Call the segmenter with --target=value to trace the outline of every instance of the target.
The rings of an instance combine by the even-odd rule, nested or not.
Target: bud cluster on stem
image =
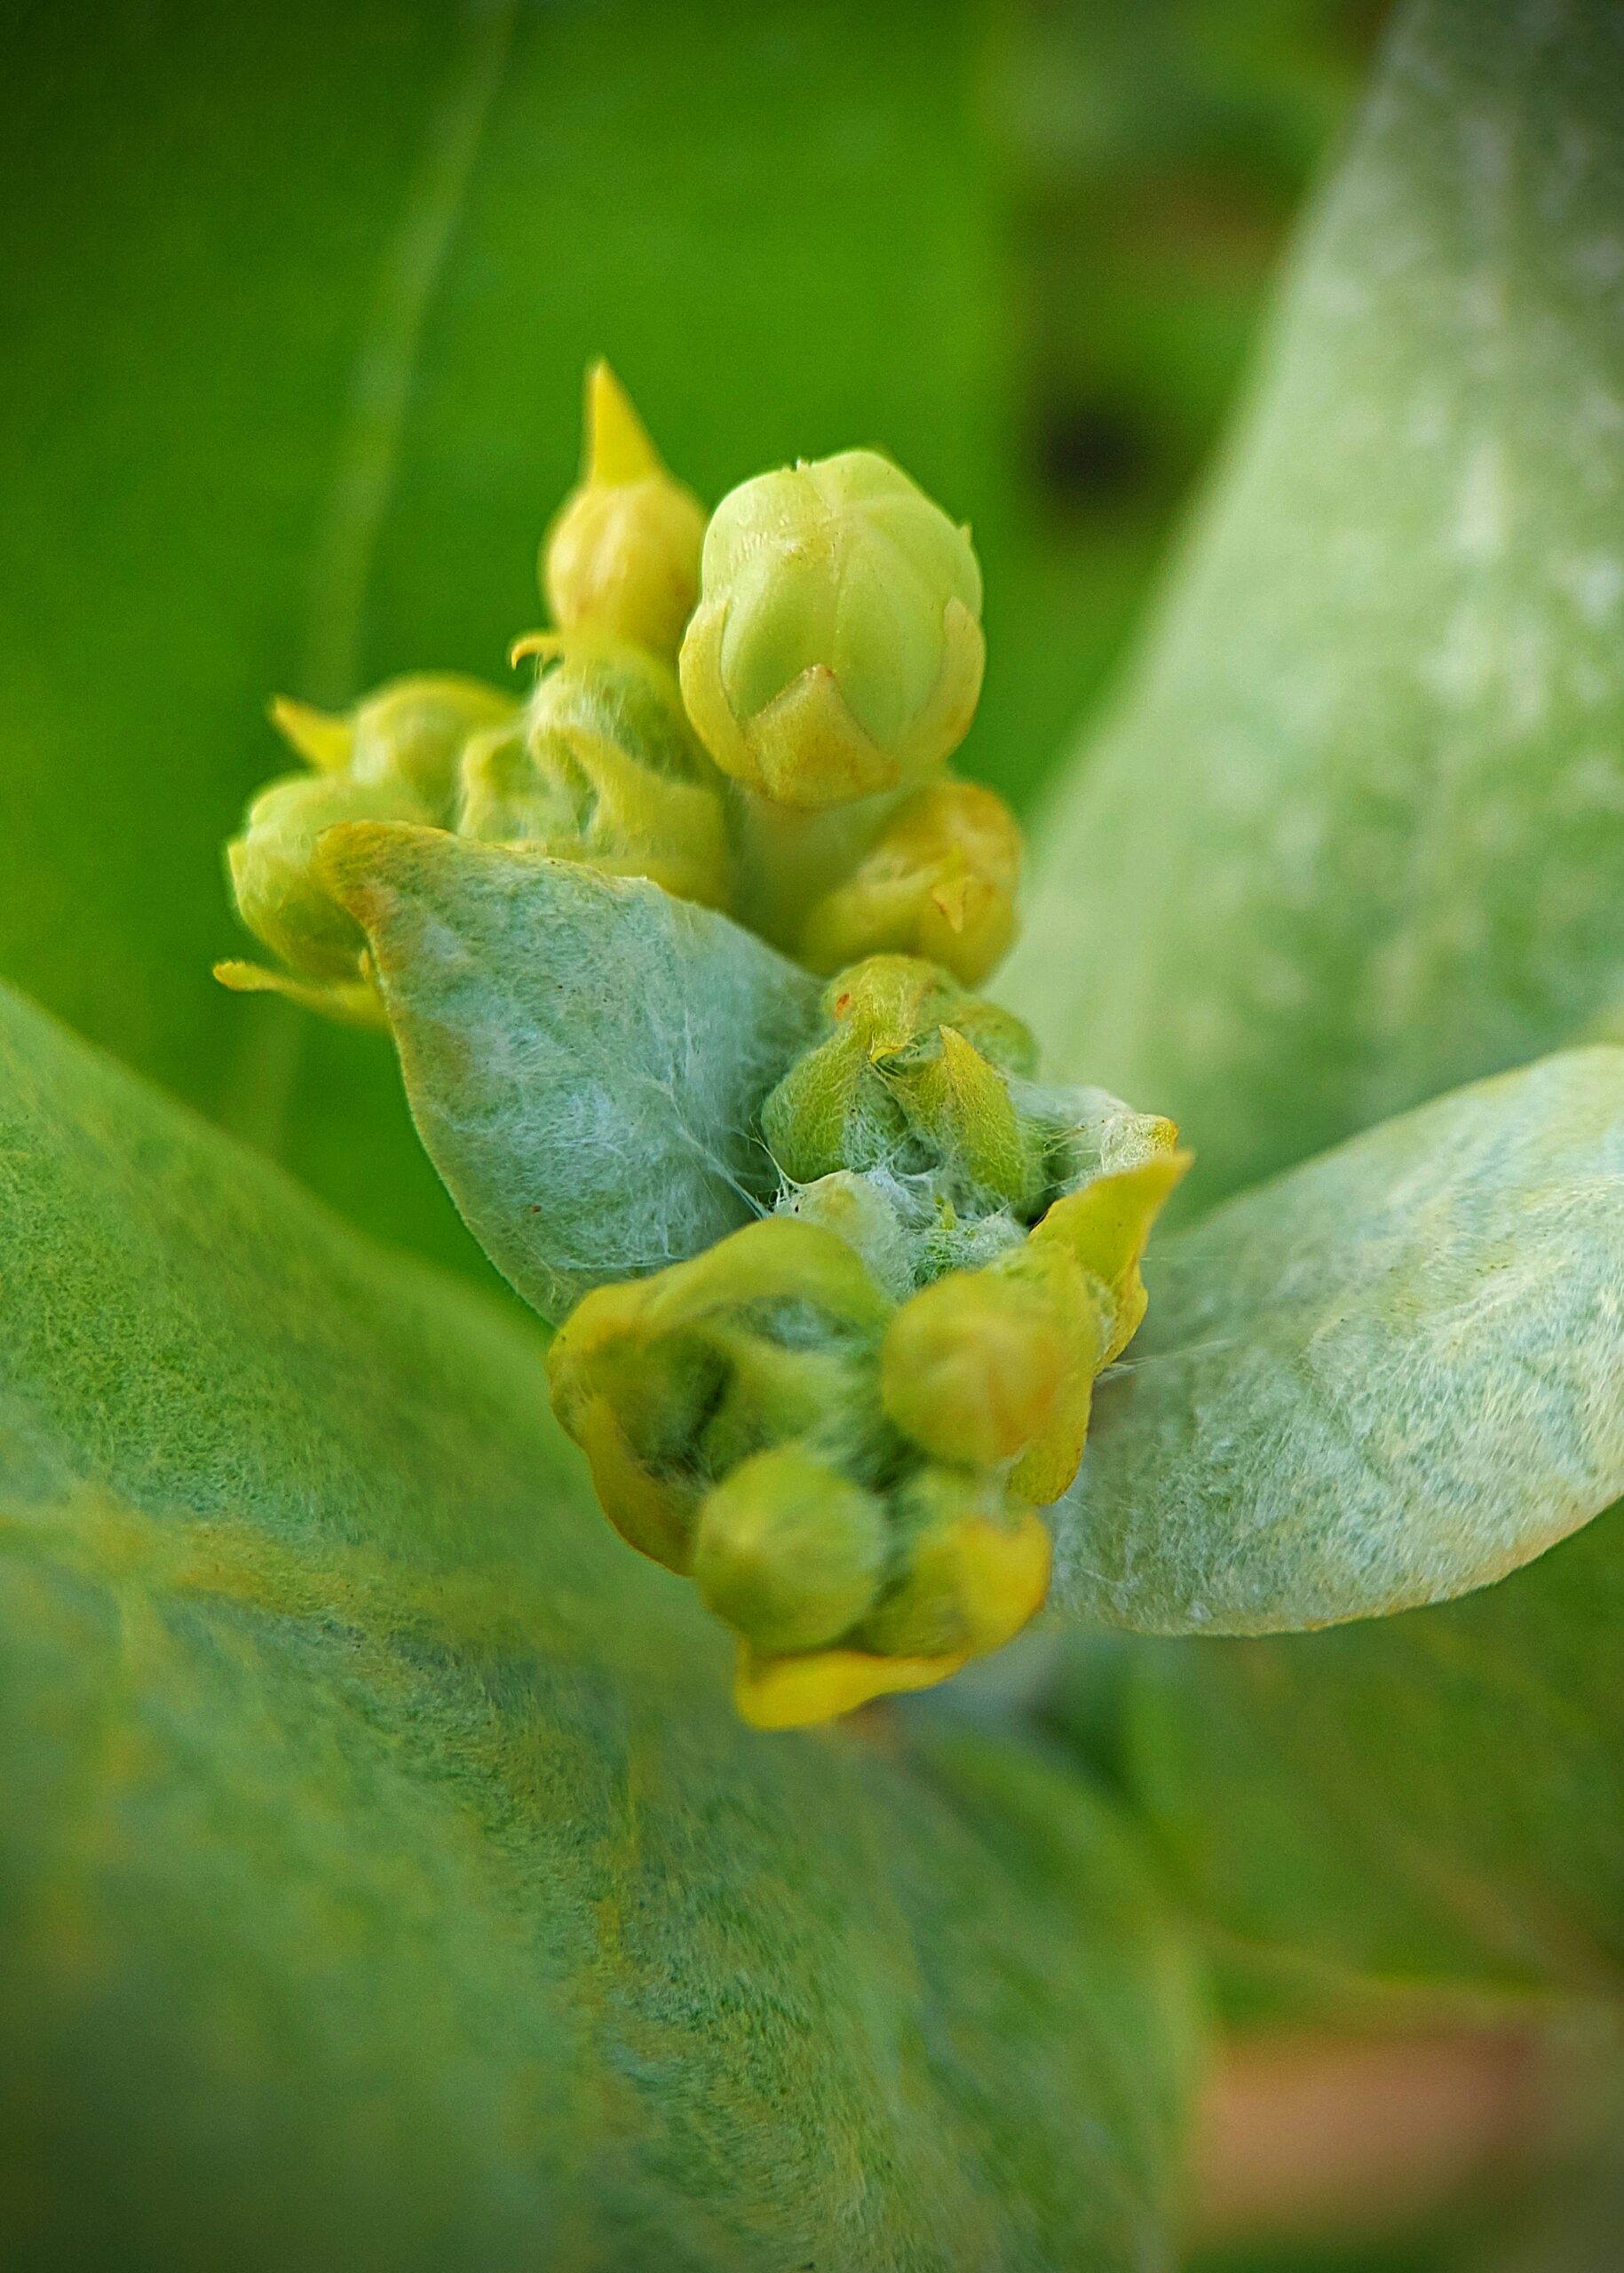
[[[1145,1308],[1138,1264],[1153,1218],[1184,1167],[1173,1129],[1096,1091],[1043,1089],[1028,1030],[975,989],[1013,939],[1020,835],[997,795],[947,771],[972,720],[982,678],[981,574],[968,535],[883,455],[863,449],[755,477],[706,512],[664,466],[621,386],[601,363],[588,375],[585,466],[543,540],[538,574],[555,625],[513,645],[536,674],[521,699],[453,675],[397,679],[337,717],[282,700],[272,717],[309,770],[269,785],[228,851],[240,913],[281,966],[220,965],[229,986],[277,989],[344,1018],[384,1017],[353,887],[341,905],[320,840],[343,822],[447,832],[520,853],[512,890],[560,861],[651,883],[760,934],[798,1008],[776,1062],[741,1117],[741,1138],[777,1176],[777,1202],[742,1228],[642,1278],[596,1282],[560,1320],[549,1359],[554,1409],[587,1455],[602,1508],[632,1546],[685,1575],[738,1637],[738,1707],[761,1726],[820,1721],[885,1693],[925,1686],[1012,1637],[1044,1599],[1050,1542],[1039,1510],[1067,1488],[1082,1454],[1096,1374],[1120,1352]],[[586,1076],[535,1100],[535,1110],[615,1144]]]

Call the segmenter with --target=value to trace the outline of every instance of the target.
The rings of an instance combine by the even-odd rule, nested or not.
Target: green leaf
[[[1115,721],[1056,804],[1027,939],[1011,970],[1010,996],[1073,1072],[1180,1120],[1201,1161],[1192,1196],[1206,1203],[1435,1093],[1565,1043],[1616,1005],[1624,970],[1624,455],[1623,17],[1604,0],[1484,9],[1470,0],[1416,0],[1400,18],[1361,124],[1304,247],[1264,357],[1255,402]]]
[[[720,915],[675,899],[644,880],[610,880],[584,867],[410,827],[351,825],[327,833],[322,866],[366,934],[421,1138],[476,1238],[527,1301],[556,1323],[592,1287],[688,1259],[760,1213],[778,1178],[756,1130],[762,1102],[814,1028],[820,984]]]
[[[1619,1681],[1619,1636],[1624,1630],[1624,1506],[1615,1507],[1526,1569],[1463,1601],[1323,1634],[1285,1638],[1146,1646],[1132,1684],[1129,1721],[1135,1782],[1193,1904],[1229,1933],[1303,1960],[1402,1983],[1556,1986],[1616,1997],[1624,1980],[1624,1684]]]
[[[613,1540],[546,1414],[540,1340],[454,1283],[373,1252],[281,1177],[7,996],[0,1038],[0,2245],[8,2262],[342,2267],[851,2268],[1160,2267],[1186,2027],[1181,1959],[1121,1833],[1080,1784],[990,1739],[940,1738],[921,1751],[895,1723],[814,1738],[763,1738],[733,1720],[720,1638],[684,1588]]]
[[[997,295],[987,288],[992,201],[974,140],[979,25],[970,8],[888,11],[837,0],[797,19],[735,8],[705,30],[659,0],[545,8],[392,0],[223,10],[194,0],[108,0],[83,39],[38,7],[13,12],[0,102],[0,203],[28,217],[27,242],[0,273],[9,377],[0,411],[0,578],[8,629],[0,669],[5,821],[0,831],[0,968],[104,1042],[274,1153],[367,1226],[465,1263],[479,1261],[410,1128],[388,1042],[328,1030],[275,1002],[231,1000],[209,978],[214,959],[242,953],[219,857],[251,791],[287,763],[263,713],[277,691],[337,705],[394,670],[442,666],[501,680],[508,639],[537,621],[536,542],[576,473],[582,370],[606,352],[676,468],[708,498],[763,465],[876,440],[988,537],[1008,472],[989,439]]]
[[[1558,1056],[1435,1101],[1226,1204],[1157,1254],[1147,1319],[1120,1374],[1102,1384],[1081,1476],[1058,1510],[1058,1598],[1083,1613],[1152,1632],[1263,1633],[1323,1625],[1447,1598],[1503,1576],[1590,1519],[1624,1489],[1624,1050],[1597,1048]]]

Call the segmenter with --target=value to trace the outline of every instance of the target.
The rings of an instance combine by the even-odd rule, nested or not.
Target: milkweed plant
[[[15,2189],[17,2227],[91,2245],[102,2214],[52,2194],[51,2156],[140,2101],[114,2040],[158,2078],[104,2214],[147,2250],[199,2219],[234,2262],[360,2262],[346,2237],[376,2230],[389,2264],[1148,2268],[1167,2262],[1200,2002],[1191,1918],[1350,1976],[1591,1986],[1624,1953],[1604,1628],[1624,1492],[1624,62],[1618,18],[1592,0],[1491,10],[1416,0],[1295,270],[1239,440],[1138,664],[1088,755],[1022,838],[972,733],[1000,598],[949,496],[937,502],[879,447],[741,472],[713,506],[669,470],[619,379],[589,370],[579,485],[558,506],[539,555],[541,629],[518,630],[505,676],[398,675],[337,713],[294,687],[271,704],[289,769],[261,788],[227,850],[230,888],[258,956],[216,975],[392,1041],[421,1142],[479,1245],[547,1329],[373,1255],[287,1185],[20,1007],[9,1011],[5,1264],[18,1652],[7,1674],[36,1735],[15,1941],[24,2024],[44,2046],[9,2124],[48,2176]],[[1135,1634],[1124,1800],[1084,1774],[1087,1638]],[[1178,1902],[1141,1859],[1137,1809]]]

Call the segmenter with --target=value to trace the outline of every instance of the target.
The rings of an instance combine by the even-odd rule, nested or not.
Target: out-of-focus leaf
[[[1137,1783],[1195,1903],[1230,1932],[1287,1952],[1396,1981],[1558,1984],[1616,1994],[1624,1981],[1624,1690],[1618,1675],[1624,1617],[1624,1507],[1615,1507],[1527,1568],[1463,1601],[1309,1636],[1147,1647],[1130,1713]]]
[[[1225,1205],[1159,1253],[1148,1316],[1121,1374],[1102,1386],[1081,1475],[1057,1510],[1057,1598],[1087,1615],[1154,1632],[1256,1633],[1295,1630],[1438,1601],[1488,1583],[1544,1551],[1624,1493],[1624,1050],[1598,1046],[1487,1081],[1399,1117]]]
[[[1189,488],[1222,436],[1294,216],[1323,151],[1366,85],[1382,10],[1333,0],[1182,0],[1125,8],[1116,0],[1019,0],[999,16],[1010,36],[994,49],[993,106],[1007,159],[1010,328],[1018,352],[1019,433],[1031,501],[1023,545],[994,548],[987,602],[994,614],[987,725],[1001,788],[1035,791],[1121,658]]]
[[[446,1255],[477,1260],[410,1129],[388,1043],[328,1030],[275,1002],[231,1001],[208,978],[214,958],[241,953],[219,858],[251,789],[287,763],[262,714],[276,690],[337,704],[394,669],[440,665],[501,678],[507,640],[539,618],[533,565],[542,526],[576,474],[580,377],[589,356],[609,353],[677,469],[709,498],[765,463],[875,440],[893,450],[933,495],[994,535],[1002,469],[987,440],[997,297],[986,286],[991,208],[974,129],[973,11],[824,3],[807,10],[670,6],[658,0],[527,8],[511,0],[376,0],[222,10],[191,0],[109,0],[81,36],[41,7],[9,24],[0,118],[4,414],[0,416],[0,968],[139,1065],[283,1157],[363,1223]]]
[[[332,830],[323,841],[323,867],[366,933],[420,1135],[470,1227],[519,1292],[555,1323],[590,1288],[684,1261],[761,1213],[779,1179],[757,1129],[761,1103],[816,1024],[819,983],[728,920],[640,880],[611,880],[587,867],[424,828],[360,825]]]
[[[1604,0],[1477,7],[1470,0],[1417,0],[1400,19],[1360,129],[1306,245],[1266,355],[1257,400],[1120,714],[1053,813],[1033,920],[1011,974],[1012,996],[1075,1071],[1179,1119],[1201,1159],[1194,1195],[1207,1202],[1430,1094],[1572,1040],[1624,986],[1624,18]]]
[[[0,2250],[9,2265],[675,2269],[1160,2266],[1184,2029],[1181,1961],[1122,1836],[1080,1785],[986,1738],[761,1737],[732,1718],[723,1640],[678,1584],[613,1540],[546,1414],[539,1342],[456,1285],[374,1253],[281,1178],[7,997],[0,1067]]]

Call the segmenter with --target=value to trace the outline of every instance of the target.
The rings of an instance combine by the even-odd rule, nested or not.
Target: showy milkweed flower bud
[[[1021,851],[1020,830],[1002,799],[994,791],[971,782],[943,781],[921,789],[899,807],[849,876],[812,907],[798,943],[799,958],[814,970],[832,972],[867,955],[883,952],[904,953],[931,960],[968,986],[982,981],[1002,959],[1012,941]]]
[[[516,644],[513,658],[536,653],[543,665],[531,699],[504,726],[470,741],[463,755],[457,826],[463,834],[492,842],[531,844],[556,858],[582,861],[606,875],[648,877],[677,897],[725,908],[730,895],[730,857],[721,780],[691,732],[671,669],[643,648],[591,633],[532,636]]]
[[[967,994],[938,967],[913,957],[871,957],[830,981],[820,1001],[828,1036],[799,1057],[764,1104],[761,1129],[775,1160],[790,1182],[806,1184],[844,1169],[937,1177],[943,1197],[959,1208],[1023,1208],[1035,1200],[1042,1184],[1042,1147],[1016,1109],[1008,1077],[1033,1070],[1031,1034],[1013,1015]]]
[[[1050,1418],[1073,1362],[1068,1319],[1041,1290],[992,1270],[950,1273],[918,1293],[893,1319],[882,1350],[881,1377],[885,1409],[907,1436],[938,1460],[989,1469],[1014,1459],[1040,1434]],[[1096,1353],[1091,1339],[1084,1351],[1090,1364]]]
[[[314,979],[355,979],[365,940],[359,926],[321,883],[315,864],[316,842],[326,829],[340,822],[371,819],[425,824],[432,818],[423,801],[404,785],[359,784],[346,774],[287,776],[261,789],[249,808],[243,832],[226,847],[229,869],[242,921],[297,976]]]
[[[761,1453],[743,1462],[709,1494],[701,1511],[692,1573],[707,1605],[760,1651],[773,1653],[811,1650],[831,1643],[858,1622],[878,1592],[889,1547],[885,1507],[877,1496],[798,1445]]]
[[[902,1579],[858,1630],[861,1647],[953,1671],[970,1657],[1001,1648],[1027,1623],[1044,1600],[1050,1573],[1051,1545],[1048,1530],[1036,1514],[1008,1505],[994,1478],[947,1467],[926,1467],[902,1486],[896,1502],[905,1540]]]
[[[882,1387],[886,1412],[908,1437],[938,1460],[979,1468],[1005,1467],[1013,1493],[1034,1505],[1045,1505],[1069,1487],[1081,1460],[1089,1424],[1094,1378],[1105,1357],[1112,1325],[1110,1292],[1060,1242],[1027,1239],[981,1270],[955,1271],[933,1282],[900,1309],[890,1326],[882,1351]]]
[[[283,697],[272,703],[271,721],[313,771],[268,783],[250,803],[242,832],[227,846],[227,862],[239,912],[245,925],[281,959],[285,972],[230,960],[216,966],[216,977],[236,992],[279,992],[348,1022],[374,1023],[380,1013],[363,970],[363,937],[356,923],[331,895],[319,872],[315,851],[323,831],[340,823],[371,820],[437,826],[446,820],[464,745],[471,736],[513,716],[511,698],[476,680],[453,674],[416,674],[388,682],[339,715]]]
[[[682,692],[697,731],[722,770],[773,800],[799,808],[832,805],[926,779],[963,740],[978,699],[984,663],[980,574],[969,536],[883,455],[862,449],[763,475],[742,484],[722,501],[704,537],[701,600],[681,645]]]
[[[354,782],[404,789],[423,800],[436,820],[440,819],[456,787],[461,754],[471,735],[495,727],[511,717],[517,706],[510,696],[471,677],[448,673],[412,674],[386,682],[345,713],[334,715],[282,696],[272,704],[271,719],[296,751],[321,773],[345,773]]]
[[[585,463],[582,480],[562,506],[544,538],[539,566],[541,589],[558,624],[567,630],[581,626],[644,646],[668,661],[674,660],[699,590],[699,566],[706,518],[699,500],[667,471],[620,383],[601,360],[587,373]]]

